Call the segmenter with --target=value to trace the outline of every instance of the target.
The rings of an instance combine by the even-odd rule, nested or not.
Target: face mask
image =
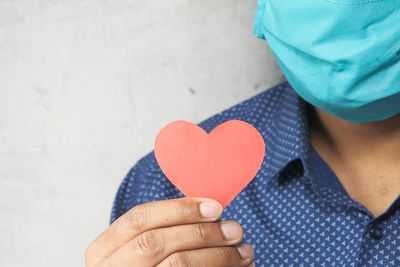
[[[267,40],[269,47],[286,78],[296,92],[305,100],[315,106],[340,118],[353,122],[366,122],[386,119],[400,113],[400,2],[395,0],[259,0],[255,16],[254,33],[257,37]]]

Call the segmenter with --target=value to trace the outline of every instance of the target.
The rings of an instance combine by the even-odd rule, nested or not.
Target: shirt
[[[215,115],[199,124],[207,133],[225,121],[235,119],[246,121],[258,129],[264,138],[266,146],[265,158],[257,175],[239,195],[224,209],[221,219],[236,220],[243,227],[245,235],[243,241],[253,245],[255,253],[254,258],[257,266],[400,266],[400,195],[396,200],[384,213],[375,218],[366,207],[351,198],[333,172],[313,148],[310,143],[307,114],[307,104],[296,93],[288,82],[284,82],[249,99]],[[112,211],[111,222],[136,205],[151,201],[184,197],[165,177],[157,163],[153,151],[137,162],[123,181],[116,196]]]

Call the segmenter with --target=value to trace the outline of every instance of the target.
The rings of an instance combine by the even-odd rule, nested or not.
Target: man
[[[266,39],[280,67],[288,80],[201,123],[200,126],[208,132],[224,121],[237,119],[249,122],[261,132],[266,144],[266,155],[261,168],[254,180],[231,202],[221,215],[221,206],[213,200],[195,198],[178,198],[183,196],[163,175],[152,153],[140,160],[131,170],[119,189],[113,208],[111,226],[90,245],[86,253],[87,266],[256,266],[354,266],[400,266],[400,144],[400,32],[397,27],[400,22],[400,7],[396,1],[344,0],[310,0],[306,1],[278,0],[259,0],[255,19],[254,32],[258,37]]]

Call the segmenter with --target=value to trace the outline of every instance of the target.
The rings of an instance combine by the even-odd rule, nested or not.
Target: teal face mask
[[[367,122],[385,119],[400,113],[400,0],[260,0],[255,15],[254,34],[258,37],[266,40],[277,62],[288,81],[300,96],[308,102],[317,107],[336,116],[351,122]]]

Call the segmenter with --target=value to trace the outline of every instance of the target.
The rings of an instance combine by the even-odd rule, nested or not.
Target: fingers
[[[167,227],[148,231],[141,234],[116,251],[116,252],[106,260],[112,262],[118,266],[153,266],[162,261],[170,255],[178,251],[183,251],[203,248],[227,246],[237,244],[243,239],[243,230],[238,223],[231,221],[226,221],[221,223],[204,223]]]
[[[133,208],[117,220],[94,241],[88,248],[86,254],[90,256],[92,253],[96,253],[96,258],[102,259],[107,257],[130,240],[142,233],[149,230],[158,228],[199,222],[216,221],[220,216],[222,212],[222,206],[216,201],[210,199],[196,198],[183,198],[177,199],[153,202],[140,205]]]
[[[219,203],[210,199],[196,198],[184,199],[186,198],[154,202],[136,206],[118,219],[91,244],[86,252],[86,258],[87,266],[105,267],[116,266],[122,267],[149,266],[195,266],[249,266],[252,262],[252,249],[247,245],[236,245],[243,239],[243,230],[238,223],[230,221],[217,223],[223,209]]]
[[[251,266],[252,262],[253,251],[250,246],[246,244],[242,244],[242,250],[246,250],[247,255],[241,256],[238,249],[234,247],[224,247],[206,248],[194,250],[184,251],[180,251],[172,254],[155,267],[168,267],[172,266],[181,267],[201,266],[208,267],[216,267],[239,266]]]

